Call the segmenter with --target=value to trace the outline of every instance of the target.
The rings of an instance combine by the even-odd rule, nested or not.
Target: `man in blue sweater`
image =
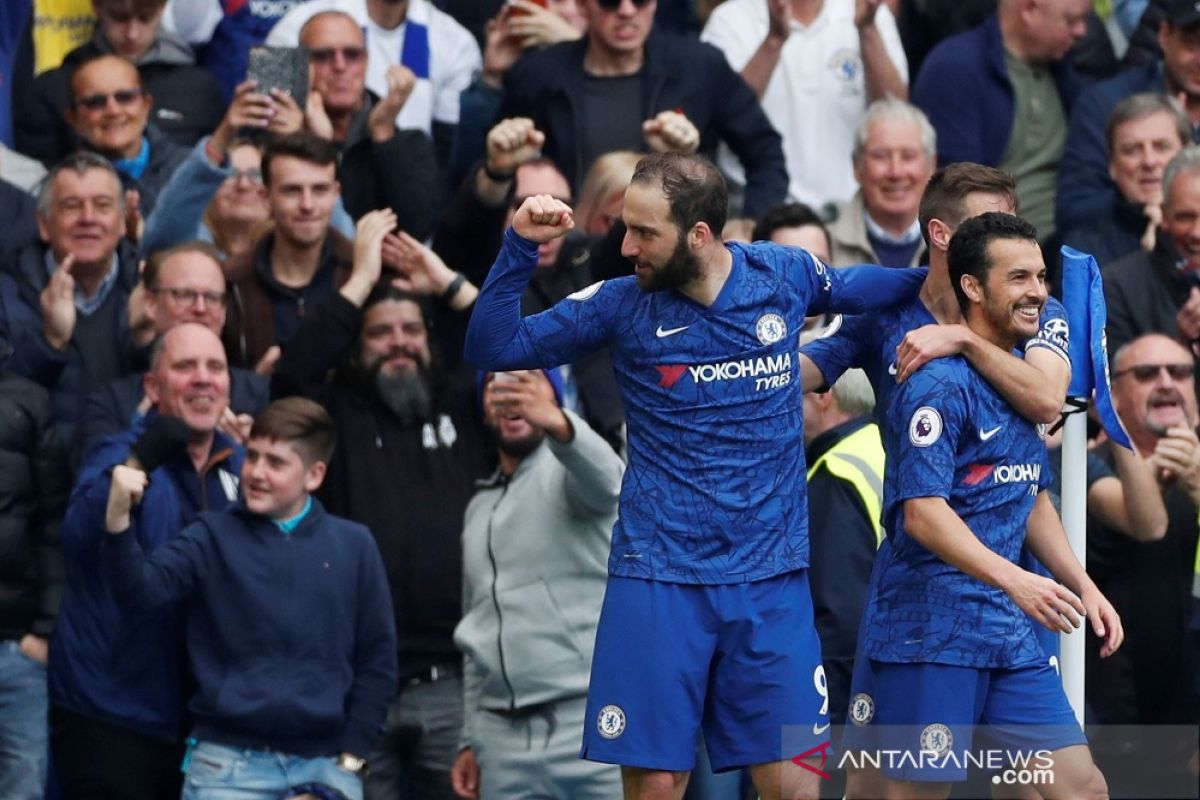
[[[186,605],[186,641],[197,689],[189,704],[194,726],[185,762],[184,798],[217,798],[236,788],[239,797],[276,800],[293,785],[315,783],[337,789],[352,800],[361,800],[365,757],[384,718],[397,678],[395,631],[387,582],[378,551],[367,528],[327,514],[311,494],[322,484],[334,439],[332,419],[318,404],[296,396],[273,403],[255,420],[241,477],[244,501],[221,512],[205,512],[173,541],[147,557],[138,542],[130,514],[147,487],[147,474],[128,465],[114,468],[104,525],[110,536],[102,551],[102,562],[121,605],[161,605],[182,600]]]

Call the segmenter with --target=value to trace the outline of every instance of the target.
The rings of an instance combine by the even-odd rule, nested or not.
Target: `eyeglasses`
[[[241,178],[245,178],[252,182],[261,184],[263,179],[263,174],[261,168],[252,168],[248,169],[232,169],[226,179],[227,181],[235,182]]]
[[[618,10],[625,0],[597,0],[598,6],[602,9],[609,12]],[[643,9],[654,0],[631,0],[636,9]]]
[[[124,106],[132,105],[144,96],[144,90],[140,88],[118,90],[111,93],[98,93],[75,99],[75,105],[94,111],[100,110],[106,107],[110,98],[116,101],[117,105]]]
[[[331,47],[325,48],[312,49],[309,53],[310,61],[317,64],[324,65],[331,63],[339,52],[346,64],[358,64],[364,61],[366,57],[366,49],[362,47],[346,47],[338,48]]]
[[[203,298],[206,304],[210,306],[224,306],[226,299],[226,293],[213,291],[200,291],[186,288],[170,287],[162,287],[151,291],[155,294],[166,294],[175,302],[183,306],[193,306],[199,298]]]
[[[1112,378],[1118,378],[1127,374],[1132,374],[1135,380],[1140,383],[1147,383],[1156,379],[1164,368],[1172,380],[1181,382],[1192,379],[1194,375],[1194,365],[1189,363],[1171,363],[1169,364],[1140,364],[1113,373]]]

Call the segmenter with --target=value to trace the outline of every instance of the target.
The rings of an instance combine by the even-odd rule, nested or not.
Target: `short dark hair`
[[[97,52],[85,58],[74,64],[70,71],[68,82],[69,94],[69,104],[71,108],[75,108],[77,99],[75,95],[75,81],[80,73],[91,65],[101,61],[109,61],[113,63],[126,65],[131,69],[137,84],[136,88],[140,89],[144,88],[141,74],[137,67],[129,61],[111,52]]]
[[[92,0],[97,14],[107,12],[119,18],[139,16],[150,16],[166,5],[167,0]]]
[[[1106,123],[1106,142],[1110,161],[1113,155],[1114,140],[1117,128],[1129,122],[1138,121],[1159,114],[1165,114],[1170,117],[1182,148],[1192,143],[1192,127],[1186,112],[1176,98],[1161,93],[1143,92],[1126,97],[1113,109]]]
[[[307,466],[320,461],[328,462],[332,455],[335,442],[334,424],[330,415],[321,405],[307,398],[292,396],[271,402],[256,418],[249,435],[249,439],[260,438],[292,444]]]
[[[970,301],[962,287],[961,277],[971,275],[982,284],[986,283],[988,273],[992,267],[987,249],[993,241],[1007,239],[1027,240],[1037,244],[1037,229],[1029,222],[1015,215],[993,212],[989,212],[963,222],[951,239],[947,255],[950,280],[961,310],[966,314]]]
[[[336,165],[338,157],[337,147],[330,142],[307,131],[300,131],[295,133],[269,138],[263,148],[261,169],[264,186],[269,186],[271,181],[271,162],[275,157],[291,157],[322,166]]]
[[[424,300],[421,296],[395,286],[390,281],[385,279],[374,286],[368,295],[362,306],[362,315],[375,305],[385,301],[408,302],[414,303],[421,309],[423,318],[428,328],[430,321],[430,315]]]
[[[926,246],[931,246],[928,230],[929,222],[936,218],[956,228],[964,222],[966,211],[962,204],[970,194],[981,193],[1001,195],[1007,198],[1015,210],[1018,200],[1015,181],[1010,174],[996,168],[969,162],[960,162],[939,169],[933,174],[923,193],[919,209],[919,222]]]
[[[769,240],[774,233],[780,229],[813,226],[819,228],[824,236],[828,247],[832,250],[831,238],[824,222],[810,206],[802,203],[786,203],[769,209],[755,225],[751,237],[753,241]]]
[[[187,253],[197,253],[208,257],[214,261],[224,274],[222,256],[215,246],[206,242],[195,240],[155,251],[148,257],[142,271],[141,280],[144,286],[149,289],[154,289],[158,287],[159,276],[164,262],[177,255]]]
[[[661,188],[668,202],[671,216],[681,234],[687,232],[698,222],[705,222],[719,239],[724,228],[728,214],[728,192],[724,178],[709,160],[700,156],[671,153],[657,153],[646,156],[637,164],[630,184],[653,184]]]

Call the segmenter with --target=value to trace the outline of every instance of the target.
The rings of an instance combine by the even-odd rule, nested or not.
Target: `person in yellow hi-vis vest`
[[[834,725],[844,725],[860,618],[865,604],[875,552],[882,539],[881,517],[884,467],[884,452],[878,427],[870,418],[876,401],[869,382],[862,370],[847,370],[826,394],[808,393],[804,399],[804,436],[808,469],[810,552],[809,572],[816,628],[821,642],[830,717]]]

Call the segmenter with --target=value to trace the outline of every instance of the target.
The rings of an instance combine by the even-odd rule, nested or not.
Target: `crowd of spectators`
[[[1120,660],[1089,660],[1088,716],[1109,724],[1197,722],[1197,664],[1193,639],[1200,475],[1195,359],[1200,357],[1200,16],[1195,0],[1119,0],[1106,20],[1085,0],[245,0],[7,0],[0,25],[0,796],[122,797],[173,797],[210,754],[187,741],[338,757],[351,772],[367,759],[366,798],[518,797],[532,764],[553,765],[560,797],[612,796],[615,774],[567,763],[576,749],[624,445],[624,414],[607,352],[510,381],[477,374],[462,358],[466,321],[515,211],[530,195],[550,195],[576,208],[576,230],[543,245],[521,309],[532,314],[632,269],[621,255],[623,192],[641,155],[653,152],[701,153],[718,164],[733,190],[727,238],[766,239],[804,248],[836,267],[867,262],[903,269],[930,262],[952,234],[922,216],[922,196],[936,169],[964,161],[998,168],[1013,177],[1017,212],[1036,225],[1054,284],[1062,243],[1093,254],[1105,271],[1114,393],[1140,456],[1153,465],[1169,521],[1146,527],[1111,512],[1112,500],[1090,506],[1089,551],[1130,635]],[[310,489],[320,509],[369,529],[391,594],[383,629],[348,618],[360,637],[394,636],[395,663],[370,662],[351,635],[346,670],[369,669],[387,708],[327,717],[303,707],[304,735],[275,736],[260,715],[293,712],[243,697],[246,719],[230,718],[212,669],[263,670],[252,649],[220,650],[228,631],[196,627],[211,587],[202,576],[157,604],[118,601],[112,547],[155,554],[205,513],[239,500],[248,441],[295,440],[301,468],[324,464]],[[859,539],[834,545],[813,532],[821,584],[859,589],[816,598],[832,695],[844,704],[878,516],[821,456],[864,426],[874,404],[852,376],[807,406],[811,507],[839,528],[857,513]],[[308,92],[256,81],[252,47],[300,48]],[[1089,479],[1136,480],[1128,466],[1102,446]],[[287,429],[294,416],[337,439],[331,457]],[[300,395],[328,411],[288,408],[251,436],[270,402]],[[137,536],[105,538],[119,500]],[[738,787],[696,779],[693,796],[735,797]],[[150,483],[117,491],[121,469],[140,465]],[[308,643],[297,651],[336,661]]]

